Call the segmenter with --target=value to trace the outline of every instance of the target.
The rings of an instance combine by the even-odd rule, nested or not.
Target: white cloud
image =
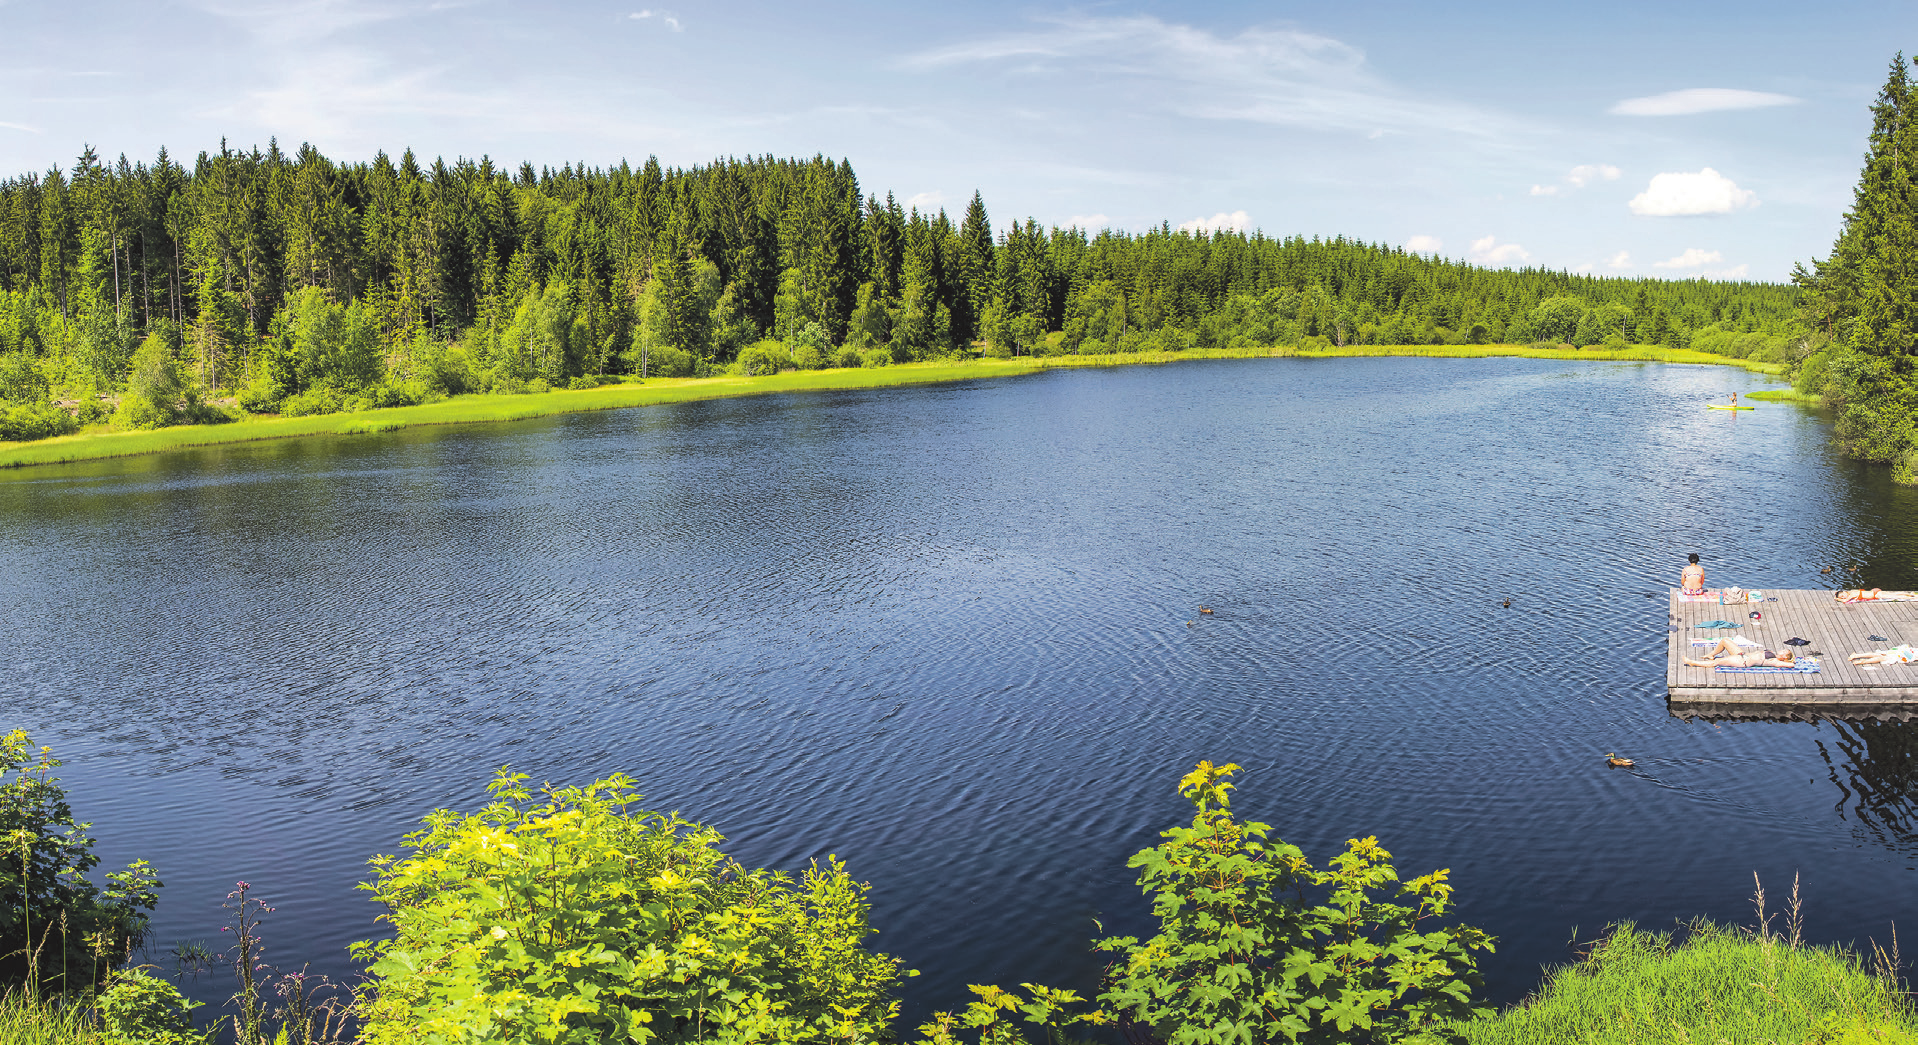
[[[0,121],[0,128],[4,128],[34,134],[41,134],[44,132],[39,128],[25,124],[4,121]]]
[[[1209,234],[1218,231],[1244,232],[1250,223],[1249,216],[1245,210],[1239,210],[1228,214],[1224,212],[1217,213],[1210,218],[1196,218],[1178,225],[1180,231]]]
[[[1595,178],[1606,180],[1617,180],[1622,172],[1620,168],[1607,164],[1575,166],[1567,176],[1567,180],[1575,187],[1582,187]]]
[[[917,209],[925,213],[931,213],[944,205],[947,200],[942,191],[934,190],[915,194],[905,200],[903,206],[908,211]]]
[[[1075,215],[1067,219],[1066,226],[1071,227],[1076,227],[1086,231],[1093,232],[1110,227],[1111,219],[1105,213],[1096,213],[1089,215]]]
[[[1608,164],[1584,164],[1573,167],[1564,177],[1563,184],[1573,189],[1583,188],[1593,180],[1616,180],[1622,173],[1621,168]],[[1535,184],[1531,188],[1529,194],[1533,196],[1555,196],[1561,193],[1564,186]]]
[[[1530,254],[1522,246],[1514,243],[1498,244],[1494,235],[1487,235],[1472,242],[1469,253],[1470,259],[1477,264],[1490,266],[1509,265],[1515,262],[1520,262],[1530,259]]]
[[[1705,270],[1701,275],[1707,279],[1735,281],[1749,279],[1749,265],[1742,263],[1731,268]]]
[[[1102,17],[1075,15],[1043,19],[1036,31],[1003,35],[907,55],[897,63],[900,68],[922,71],[967,64],[1012,63],[1030,72],[1067,72],[1078,77],[1105,71],[1121,77],[1162,107],[1184,116],[1355,133],[1371,137],[1394,133],[1490,136],[1509,128],[1509,117],[1397,88],[1371,73],[1362,51],[1337,39],[1297,30],[1252,28],[1229,37],[1148,16]]]
[[[1434,236],[1420,234],[1412,236],[1404,245],[1407,250],[1415,253],[1428,254],[1438,254],[1442,249],[1442,241]]]
[[[1724,261],[1720,251],[1708,251],[1694,247],[1686,250],[1678,256],[1662,261],[1654,262],[1652,267],[1668,269],[1698,269],[1710,264]]]
[[[1687,216],[1728,213],[1757,206],[1758,200],[1754,192],[1742,188],[1707,166],[1697,173],[1669,172],[1654,175],[1645,191],[1634,197],[1628,204],[1632,212],[1642,216]]]
[[[1762,108],[1798,103],[1799,99],[1783,94],[1726,88],[1694,88],[1623,100],[1613,105],[1609,111],[1613,115],[1646,116],[1688,115],[1708,112]]]
[[[682,31],[683,27],[679,19],[669,12],[661,10],[645,9],[627,15],[629,19],[637,21],[657,18],[669,29],[674,32]]]
[[[1607,267],[1616,270],[1628,269],[1634,267],[1628,251],[1620,251],[1608,260]]]

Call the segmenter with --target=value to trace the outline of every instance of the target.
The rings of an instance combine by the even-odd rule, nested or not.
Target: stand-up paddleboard
[[[1708,404],[1707,409],[1728,410],[1753,410],[1757,408],[1748,406],[1733,406],[1725,404]]]

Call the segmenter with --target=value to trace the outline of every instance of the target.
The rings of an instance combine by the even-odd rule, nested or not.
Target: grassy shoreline
[[[1159,364],[1198,359],[1387,357],[1456,358],[1524,357],[1538,359],[1728,365],[1771,375],[1783,368],[1775,365],[1693,351],[1654,348],[1562,350],[1511,345],[1355,346],[1302,351],[1292,347],[1033,357],[912,363],[880,368],[792,371],[758,377],[660,378],[583,390],[563,390],[523,395],[468,395],[424,405],[291,418],[257,417],[223,425],[174,427],[147,431],[93,431],[29,442],[0,444],[0,469],[143,455],[196,447],[321,435],[369,434],[416,426],[500,422],[571,413],[774,393],[876,388],[1005,377],[1064,367]]]

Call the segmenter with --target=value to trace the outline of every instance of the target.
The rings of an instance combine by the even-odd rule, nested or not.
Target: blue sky
[[[1270,235],[1341,234],[1500,265],[1531,264],[1624,275],[1786,278],[1792,264],[1827,252],[1858,170],[1872,100],[1895,50],[1918,50],[1918,7],[1907,0],[1718,3],[1446,4],[1402,0],[1128,5],[797,3],[689,0],[531,5],[485,0],[128,3],[0,0],[0,173],[68,166],[86,142],[106,155],[149,160],[163,143],[182,161],[226,138],[240,146],[312,142],[335,159],[364,159],[378,149],[545,164],[660,160],[685,166],[730,153],[848,157],[867,191],[957,212],[978,188],[998,225],[1017,218],[1137,230],[1164,221],[1262,229]]]

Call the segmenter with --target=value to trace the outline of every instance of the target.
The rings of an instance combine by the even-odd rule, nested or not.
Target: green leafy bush
[[[281,416],[293,417],[337,413],[346,407],[346,398],[338,389],[328,386],[318,386],[297,394],[284,397],[278,405]]]
[[[719,833],[668,814],[627,809],[639,798],[622,775],[579,788],[527,790],[524,776],[502,772],[489,787],[496,801],[476,815],[437,810],[406,840],[409,856],[375,858],[377,880],[366,886],[385,907],[396,938],[355,945],[377,979],[378,997],[365,1011],[363,1040],[368,1045],[417,1040],[480,1040],[518,1043],[867,1041],[885,1038],[897,1008],[898,961],[862,948],[870,929],[865,886],[854,882],[837,859],[813,865],[798,883],[783,873],[746,869],[719,851]]]
[[[200,1045],[207,1037],[193,1031],[189,1013],[201,1003],[186,1000],[173,985],[137,968],[117,972],[94,1004],[101,1022],[100,1045]]]
[[[977,1031],[980,1045],[1027,1045],[1027,1039],[1017,1030],[1017,1021],[1042,1027],[1047,1045],[1068,1045],[1067,1029],[1075,1025],[1104,1026],[1113,1022],[1103,1010],[1073,1012],[1082,1002],[1075,992],[1050,988],[1026,982],[1022,986],[1030,995],[1026,998],[1000,987],[972,985],[969,990],[980,997],[960,1013],[937,1012],[919,1030],[922,1037],[915,1045],[960,1045],[960,1030]]]
[[[287,393],[284,387],[269,373],[260,372],[236,394],[236,402],[243,409],[251,413],[273,413],[278,411]]]
[[[81,426],[79,419],[65,410],[51,405],[31,405],[8,408],[0,405],[0,441],[22,441],[49,438],[78,431]]]
[[[427,383],[421,380],[410,380],[398,381],[390,380],[366,388],[362,396],[370,408],[384,408],[416,405],[441,399],[442,395]]]
[[[867,367],[886,367],[894,364],[894,356],[891,350],[883,347],[869,349],[860,353],[861,365]]]
[[[785,368],[792,366],[792,361],[783,344],[774,340],[764,340],[740,349],[735,365],[739,373],[746,375],[763,375],[776,373]]]
[[[146,861],[135,861],[126,871],[109,874],[104,889],[85,877],[97,864],[87,823],[75,822],[64,791],[51,772],[61,764],[45,746],[35,749],[25,731],[13,731],[0,740],[0,848],[0,981],[41,989],[71,991],[87,988],[120,963],[144,939],[160,883]]]
[[[1420,929],[1420,923],[1446,914],[1453,892],[1443,869],[1397,886],[1412,906],[1379,902],[1371,893],[1399,882],[1387,852],[1372,838],[1353,840],[1325,871],[1312,868],[1297,847],[1267,839],[1270,825],[1232,818],[1225,778],[1239,767],[1202,762],[1179,782],[1179,791],[1197,808],[1191,825],[1162,832],[1163,843],[1135,854],[1128,862],[1153,900],[1161,931],[1143,945],[1131,937],[1108,938],[1096,946],[1122,955],[1100,1000],[1171,1045],[1279,1041],[1312,1043],[1394,1041],[1415,1030],[1490,1011],[1473,1007],[1470,994],[1480,983],[1472,951],[1491,950],[1491,938],[1471,927]]]
[[[696,362],[692,354],[677,348],[662,345],[650,349],[646,362],[646,376],[673,377],[682,377],[693,376],[696,370]]]
[[[794,365],[799,369],[806,370],[813,370],[820,369],[826,366],[826,357],[818,348],[810,344],[800,344],[792,349],[791,354]]]

